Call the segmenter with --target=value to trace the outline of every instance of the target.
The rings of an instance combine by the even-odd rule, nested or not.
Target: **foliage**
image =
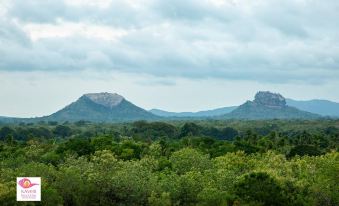
[[[339,205],[339,189],[338,185],[339,164],[338,147],[339,125],[337,121],[305,122],[273,122],[249,121],[251,122],[141,122],[119,124],[93,124],[88,122],[66,123],[61,124],[49,123],[10,125],[0,127],[0,205],[170,205],[309,205],[330,206]],[[42,201],[29,203],[16,202],[16,186],[15,181],[17,176],[38,176],[42,178]],[[66,134],[55,132],[65,129],[72,132]]]
[[[271,206],[275,205],[275,206],[291,204],[291,202],[289,202],[287,197],[285,197],[285,193],[279,184],[271,177],[266,173],[261,172],[257,173],[251,173],[244,176],[244,179],[235,185],[235,194],[240,197],[240,200],[249,203],[266,206]]]

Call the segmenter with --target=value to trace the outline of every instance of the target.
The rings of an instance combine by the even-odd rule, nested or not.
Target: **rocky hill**
[[[228,114],[224,115],[223,114],[223,118],[230,119],[312,119],[319,118],[320,115],[315,114],[297,109],[297,108],[286,105],[286,99],[281,95],[276,93],[272,93],[267,91],[261,91],[256,94],[254,101],[248,101],[241,105],[237,108]]]
[[[105,93],[92,93],[90,94],[86,94],[80,97],[77,101],[72,103],[61,110],[49,116],[43,118],[44,120],[53,121],[76,121],[83,120],[97,122],[113,122],[124,121],[145,120],[160,119],[157,116],[135,105],[128,101],[123,97],[117,94]]]

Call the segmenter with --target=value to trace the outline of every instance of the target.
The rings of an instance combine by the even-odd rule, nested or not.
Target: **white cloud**
[[[66,0],[65,3],[72,6],[80,6],[78,7],[85,6],[93,6],[104,9],[105,8],[109,7],[110,3],[111,5],[112,0],[94,0],[96,1],[90,0]]]
[[[123,29],[109,27],[109,26],[89,24],[80,23],[64,22],[61,21],[57,24],[41,24],[31,23],[23,25],[23,30],[28,34],[33,41],[37,41],[41,39],[48,38],[62,38],[76,36],[82,36],[89,39],[94,38],[101,39],[107,41],[114,41],[128,33],[128,31]]]

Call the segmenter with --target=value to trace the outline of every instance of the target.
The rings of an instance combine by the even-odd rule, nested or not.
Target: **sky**
[[[83,94],[93,92],[106,92],[119,93],[128,100],[145,109],[157,108],[172,111],[196,111],[241,104],[247,100],[251,100],[257,91],[263,90],[280,93],[286,97],[299,100],[318,99],[326,99],[339,102],[339,1],[333,0],[144,0],[0,0],[0,116],[32,117],[50,114],[73,102]]]

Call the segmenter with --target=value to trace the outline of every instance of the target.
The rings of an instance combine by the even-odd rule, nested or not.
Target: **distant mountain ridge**
[[[317,100],[319,99],[311,100],[305,100],[303,101],[290,99],[286,99],[287,105],[289,105],[297,108],[302,110],[314,113],[325,116],[335,117],[339,117],[339,103],[331,101],[325,100]]]
[[[224,107],[211,110],[200,111],[196,112],[170,112],[158,109],[153,109],[148,111],[156,115],[166,117],[210,117],[222,115],[230,112],[237,108],[236,106],[231,106],[229,107]]]
[[[324,116],[333,117],[339,117],[339,103],[331,101],[325,100],[305,100],[301,101],[286,98],[285,101],[287,106],[295,107],[300,110]],[[148,110],[152,113],[159,116],[166,117],[210,117],[228,114],[237,108],[239,106],[231,106],[229,107],[224,107],[210,110],[195,112],[169,112],[164,110],[156,109]]]
[[[339,103],[323,100],[298,101],[290,99],[286,99],[280,94],[268,92],[258,92],[253,101],[248,101],[239,106],[224,107],[210,110],[195,112],[168,112],[163,110],[155,109],[147,111],[135,105],[127,100],[119,94],[103,92],[104,93],[91,93],[82,95],[79,99],[62,109],[48,116],[31,118],[16,118],[0,116],[0,123],[34,122],[43,121],[77,121],[81,120],[97,122],[120,122],[142,120],[195,120],[208,119],[313,119],[323,117],[330,117],[339,118]]]

